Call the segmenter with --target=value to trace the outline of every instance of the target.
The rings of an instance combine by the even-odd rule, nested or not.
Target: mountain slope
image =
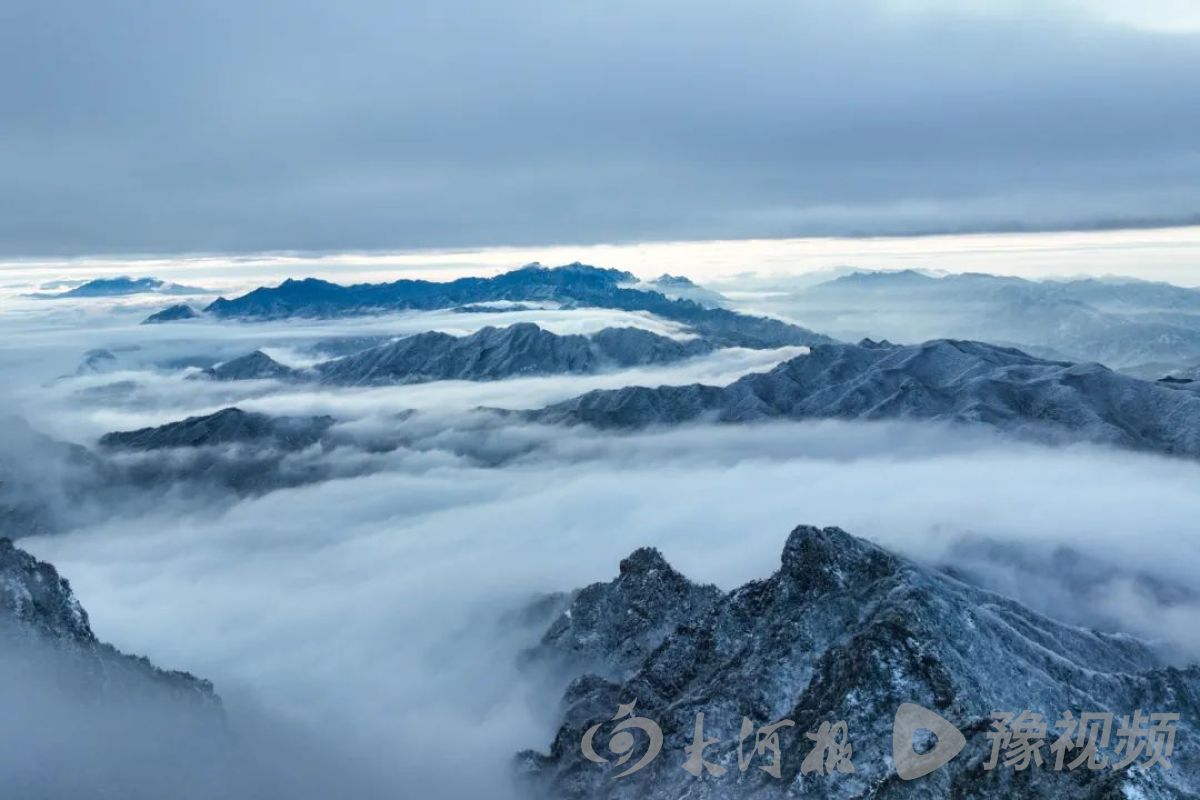
[[[1011,601],[906,561],[838,529],[801,526],[789,535],[777,573],[728,593],[689,584],[654,551],[640,550],[622,563],[618,579],[580,591],[528,659],[533,668],[566,670],[576,676],[565,693],[561,725],[548,753],[522,753],[518,763],[533,796],[559,800],[715,798],[888,798],[949,797],[988,800],[1007,798],[1183,798],[1200,789],[1200,758],[1193,738],[1200,712],[1200,668],[1165,667],[1154,651],[1133,639],[1058,624]],[[992,711],[1040,712],[1052,727],[1063,711],[1131,714],[1136,710],[1181,713],[1172,769],[1053,771],[1054,756],[1045,742],[1047,764],[1024,771],[982,768],[992,749],[987,735]],[[892,719],[902,703],[915,703],[938,713],[966,734],[966,748],[943,768],[909,784],[898,779],[892,761]],[[619,706],[636,701],[636,712],[659,723],[665,740],[661,755],[638,773],[614,781],[615,769],[586,760],[581,751],[582,736],[594,723],[606,726],[595,747],[601,753]],[[778,779],[756,768],[739,773],[737,743],[743,716],[759,726],[789,718],[796,726],[780,731],[781,767]],[[812,744],[804,734],[839,720],[846,722],[854,772],[822,775],[800,771]],[[692,742],[696,714],[703,712],[705,735],[715,740],[703,757],[728,771],[721,777],[696,778],[682,769],[684,745]],[[592,662],[601,673],[584,673],[577,665]],[[1099,752],[1111,760],[1114,743]],[[1072,747],[1068,761],[1083,752]],[[633,638],[638,647],[620,648]]]
[[[1173,386],[1124,376],[1097,364],[1076,364],[1038,359],[1016,350],[975,342],[938,340],[912,346],[871,343],[816,346],[809,354],[789,360],[769,372],[749,375],[723,388],[701,385],[595,391],[529,414],[539,421],[589,424],[598,427],[636,427],[701,419],[741,422],[776,418],[915,419],[987,425],[1009,432],[1041,438],[1091,441],[1200,457],[1200,395]]]
[[[588,374],[606,370],[668,363],[712,352],[714,346],[702,339],[678,340],[638,328],[607,328],[587,336],[576,334],[556,334],[531,323],[520,323],[501,328],[488,326],[464,337],[437,332],[426,332],[383,343],[303,369],[292,368],[275,361],[259,350],[202,371],[194,376],[223,381],[261,379],[312,381],[345,386],[406,384],[446,380],[486,381],[527,375]]]
[[[495,301],[552,301],[568,306],[589,306],[647,312],[683,323],[715,345],[763,348],[831,342],[830,338],[779,320],[747,315],[723,309],[707,308],[689,300],[670,299],[659,292],[625,288],[637,280],[631,273],[576,264],[550,269],[535,264],[490,278],[464,278],[443,283],[418,280],[400,280],[392,283],[343,286],[316,279],[288,280],[276,287],[261,287],[235,299],[218,298],[204,310],[218,317],[256,320],[295,317],[343,317],[402,310],[434,310]]]
[[[396,796],[361,762],[348,763],[325,742],[310,741],[291,728],[241,709],[227,718],[223,704],[210,683],[184,672],[161,670],[145,658],[127,655],[96,638],[87,614],[56,569],[0,538],[0,707],[4,713],[5,737],[0,763],[0,795],[15,800],[89,798],[100,800],[274,800],[278,798],[390,798]]]
[[[710,352],[713,346],[701,340],[679,341],[637,328],[608,328],[590,336],[555,334],[531,323],[521,323],[502,328],[486,327],[469,336],[457,337],[437,332],[422,333],[342,358],[316,365],[312,370],[321,382],[343,385],[410,383],[441,380],[492,380],[514,376],[544,374],[580,374],[618,368],[671,362]]]
[[[45,299],[62,298],[110,297],[115,297],[146,293],[169,294],[197,294],[206,293],[204,289],[171,283],[151,277],[135,278],[123,276],[114,278],[101,278],[90,280],[60,293],[40,293],[32,296]]]
[[[202,316],[190,306],[182,303],[170,306],[147,317],[141,324],[158,324],[198,318]]]
[[[226,796],[247,764],[230,769],[237,752],[227,730],[223,708],[210,683],[186,673],[161,670],[146,659],[125,654],[97,639],[81,606],[57,571],[0,537],[0,708],[4,709],[6,732],[2,761],[5,797],[52,799],[74,797],[117,798],[143,800],[170,796],[185,799]]]
[[[333,418],[328,416],[310,417],[272,416],[255,412],[247,412],[237,408],[227,408],[209,415],[191,417],[159,426],[106,434],[99,439],[102,447],[137,450],[150,450],[167,448],[249,443],[268,445],[284,450],[302,449],[318,441],[323,433],[333,424]]]
[[[965,338],[1016,344],[1024,349],[1056,353],[1070,360],[1098,361],[1116,368],[1158,362],[1176,363],[1200,358],[1200,290],[1161,283],[1127,280],[1032,281],[1014,277],[972,273],[934,277],[910,270],[898,272],[855,273],[798,291],[783,302],[786,310],[845,337],[871,336],[910,341],[932,338]]]
[[[82,666],[95,683],[94,688],[110,687],[119,682],[151,683],[218,712],[219,703],[209,682],[198,679],[186,673],[160,670],[144,659],[125,655],[98,640],[91,629],[87,615],[73,594],[67,581],[60,577],[54,567],[15,547],[10,539],[0,537],[0,635],[13,644],[20,640],[34,640],[45,645],[68,648],[76,666]]]
[[[278,362],[258,349],[251,353],[216,365],[199,372],[198,376],[221,381],[265,379],[288,380],[296,379],[301,376],[301,372]]]

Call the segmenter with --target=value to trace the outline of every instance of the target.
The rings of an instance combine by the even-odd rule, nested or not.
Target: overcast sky
[[[1200,4],[1183,0],[976,0],[863,0],[856,2],[676,0],[339,0],[335,1],[5,0],[0,13],[0,255],[451,247],[1065,226],[1196,218],[1200,203]]]

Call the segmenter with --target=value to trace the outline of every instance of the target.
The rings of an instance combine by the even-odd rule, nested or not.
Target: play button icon
[[[916,704],[906,703],[899,707],[894,720],[892,743],[893,759],[898,776],[903,780],[913,780],[929,774],[951,761],[965,746],[966,740],[961,732],[941,716]],[[918,731],[929,731],[936,739],[936,744],[926,752],[919,753],[914,745],[914,738]]]

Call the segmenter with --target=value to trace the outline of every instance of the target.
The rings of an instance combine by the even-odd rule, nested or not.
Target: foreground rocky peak
[[[857,540],[838,528],[819,528],[811,526],[798,526],[787,539],[782,555],[780,575],[786,577],[791,585],[803,591],[821,593],[848,589],[848,583],[879,579],[892,573],[897,567],[897,561],[885,551],[861,540]]]
[[[560,616],[544,635],[541,647],[529,655],[534,659],[544,658],[561,666],[587,664],[612,676],[619,676],[659,646],[680,619],[703,615],[717,602],[721,594],[715,587],[694,585],[669,565],[658,550],[643,547],[621,561],[617,578],[609,584],[594,584],[574,594],[569,611]]]
[[[219,712],[220,704],[210,683],[183,672],[161,670],[143,658],[126,655],[96,639],[86,613],[74,595],[69,584],[52,565],[41,561],[15,546],[10,539],[0,537],[0,640],[9,659],[33,658],[36,662],[60,672],[71,688],[88,694],[115,691],[150,691],[210,707],[214,713]]]
[[[800,526],[788,537],[777,573],[728,593],[687,582],[654,551],[639,551],[624,561],[618,578],[580,590],[528,659],[533,664],[557,664],[574,678],[564,696],[561,725],[548,753],[523,753],[518,762],[534,796],[572,799],[597,798],[895,798],[906,797],[1033,798],[1188,797],[1200,787],[1200,757],[1195,738],[1200,717],[1200,668],[1172,669],[1152,648],[1126,636],[1105,634],[1056,622],[1007,599],[909,561],[837,529]],[[983,768],[992,748],[987,736],[992,711],[1038,711],[1052,727],[1062,712],[1111,712],[1119,719],[1138,710],[1181,713],[1172,769],[1054,771],[1049,765],[1027,771]],[[903,703],[914,703],[936,712],[962,731],[967,742],[961,754],[940,770],[912,784],[898,779],[891,756],[892,721]],[[636,774],[616,781],[609,767],[591,762],[581,752],[582,735],[595,724],[607,724],[629,704],[661,727],[664,739],[661,757]],[[737,743],[743,717],[760,726],[788,718],[796,724],[781,740],[780,776],[739,770]],[[853,772],[818,775],[800,769],[813,744],[805,734],[835,721],[845,721],[853,747]],[[727,771],[723,777],[698,778],[681,769],[699,712],[705,715],[705,736],[716,739],[703,756]]]
[[[47,637],[84,644],[94,644],[96,640],[90,628],[86,614],[72,593],[66,580],[61,578],[53,566],[39,561],[15,546],[10,539],[0,537],[0,615],[9,621],[36,631]]]

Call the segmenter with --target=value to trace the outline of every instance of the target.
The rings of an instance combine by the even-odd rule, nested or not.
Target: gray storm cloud
[[[1077,2],[976,4],[879,1],[836,4],[697,2],[386,2],[181,4],[118,0],[89,3],[13,0],[0,13],[0,100],[6,112],[0,134],[0,249],[6,254],[445,246],[1068,225],[1187,218],[1200,211],[1197,85],[1181,77],[1200,73],[1196,33],[1130,27]]]

